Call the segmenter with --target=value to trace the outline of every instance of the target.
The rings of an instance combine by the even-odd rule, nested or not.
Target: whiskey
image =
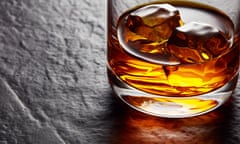
[[[227,85],[228,89],[224,89],[225,92],[232,92],[235,87],[239,63],[239,36],[234,35],[233,25],[231,21],[223,12],[207,6],[199,4],[186,2],[182,3],[173,2],[169,4],[163,3],[153,3],[139,6],[128,11],[119,18],[117,28],[112,30],[112,35],[109,36],[108,49],[109,79],[113,85],[119,85],[119,83],[123,83],[127,85],[124,89],[130,89],[137,92],[126,93],[121,91],[120,98],[130,105],[148,113],[163,115],[178,115],[177,108],[187,109],[187,114],[196,113],[200,113],[218,106],[220,102],[214,96],[216,91]],[[206,96],[209,98],[199,98],[199,96]],[[167,104],[169,108],[163,110]]]

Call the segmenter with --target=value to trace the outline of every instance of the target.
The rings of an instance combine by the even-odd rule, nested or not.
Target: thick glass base
[[[148,93],[138,90],[132,87],[125,83],[116,76],[108,68],[108,77],[113,90],[118,97],[125,103],[135,110],[148,114],[161,117],[170,118],[183,118],[195,116],[203,114],[211,111],[217,108],[227,101],[231,96],[235,88],[237,83],[238,75],[237,75],[229,82],[222,87],[212,92],[205,94],[196,96],[188,97],[161,96]]]

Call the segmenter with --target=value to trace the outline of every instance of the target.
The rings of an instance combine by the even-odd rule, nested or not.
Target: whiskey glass
[[[114,92],[119,99],[132,108],[138,111],[151,115],[169,118],[182,118],[200,115],[211,111],[226,103],[233,93],[238,81],[240,36],[240,0],[135,0],[107,0],[107,70],[109,82]]]

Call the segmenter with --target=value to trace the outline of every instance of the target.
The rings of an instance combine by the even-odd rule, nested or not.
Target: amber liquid
[[[121,16],[118,22],[118,27],[115,29],[111,29],[111,35],[109,36],[108,49],[109,78],[112,84],[122,82],[131,88],[150,95],[147,96],[143,95],[134,96],[134,94],[123,94],[122,96],[123,100],[132,106],[148,112],[158,114],[159,101],[162,109],[162,103],[166,103],[170,104],[177,103],[182,108],[190,109],[191,113],[200,113],[208,110],[218,105],[218,101],[214,99],[203,99],[195,98],[194,96],[204,95],[216,91],[237,77],[239,62],[239,37],[235,36],[229,36],[231,32],[227,32],[233,30],[230,19],[221,12],[211,8],[196,4],[188,4],[172,3],[180,12],[183,22],[198,21],[203,21],[211,24],[224,31],[230,42],[229,47],[222,53],[205,61],[186,63],[179,61],[172,61],[168,58],[162,58],[161,54],[163,54],[162,49],[153,49],[152,46],[158,45],[154,42],[151,44],[138,49],[138,51],[134,50],[132,51],[123,43],[126,42],[126,34],[128,31],[126,25],[126,20],[129,15],[134,9],[131,10]],[[179,107],[174,106],[173,110],[167,109],[164,113],[175,113],[174,110]],[[234,84],[226,91],[233,91],[235,84]],[[134,35],[130,35],[131,39],[134,39]],[[113,76],[115,76],[118,81],[114,80]],[[159,97],[157,96],[163,96],[166,98]],[[187,56],[190,53],[186,53]],[[179,99],[181,97],[184,99]]]

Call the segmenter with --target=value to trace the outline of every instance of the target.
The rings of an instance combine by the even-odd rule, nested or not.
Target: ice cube
[[[130,31],[147,39],[150,41],[163,41],[168,39],[172,32],[176,27],[181,25],[180,13],[179,12],[176,8],[169,4],[152,4],[140,8],[135,11],[131,12],[127,19],[127,23],[126,24]]]
[[[220,55],[226,51],[230,44],[224,34],[216,28],[215,27],[208,24],[196,22],[189,22],[191,23],[187,23],[181,27],[176,28],[170,37],[168,41],[168,48],[171,53],[181,61],[185,63],[199,63],[207,61],[219,56]]]

